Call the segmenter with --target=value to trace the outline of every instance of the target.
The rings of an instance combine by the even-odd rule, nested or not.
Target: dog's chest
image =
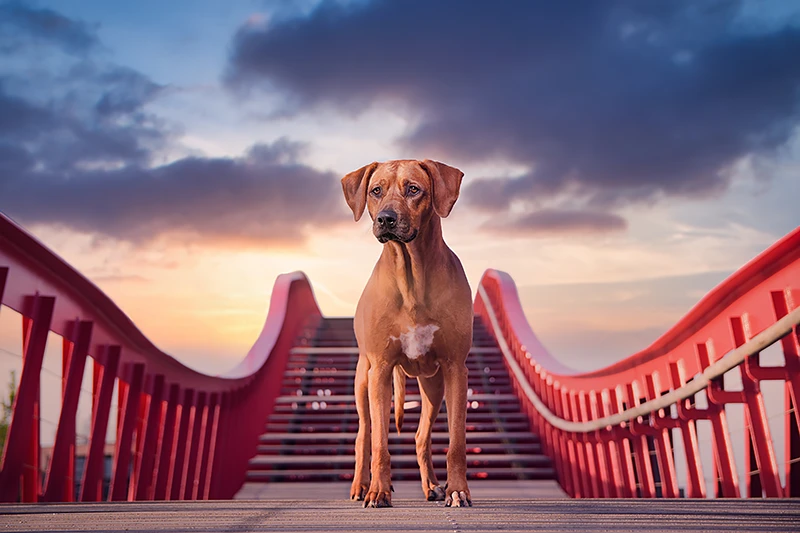
[[[389,336],[392,341],[400,342],[402,351],[407,358],[411,360],[415,360],[427,353],[433,343],[436,331],[439,330],[439,326],[431,324],[425,325],[410,325],[405,332],[401,332],[398,336]]]

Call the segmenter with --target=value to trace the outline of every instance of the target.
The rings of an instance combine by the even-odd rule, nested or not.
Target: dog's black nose
[[[389,229],[393,228],[396,224],[397,220],[397,216],[395,212],[390,210],[384,210],[379,212],[376,218],[378,224],[381,228],[385,228]]]

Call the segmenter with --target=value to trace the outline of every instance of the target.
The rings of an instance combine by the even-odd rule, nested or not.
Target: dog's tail
[[[403,425],[404,417],[404,408],[406,388],[406,375],[399,365],[394,367],[393,374],[393,380],[395,401],[394,403],[395,423],[398,434],[400,433]]]

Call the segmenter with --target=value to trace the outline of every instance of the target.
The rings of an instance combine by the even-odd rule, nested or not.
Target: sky
[[[679,320],[706,292],[800,223],[800,2],[791,0],[676,2],[605,1],[526,2],[330,0],[221,2],[208,0],[108,2],[102,0],[0,1],[0,211],[15,219],[107,293],[155,344],[192,367],[215,375],[232,368],[246,353],[263,326],[273,282],[278,274],[301,269],[309,276],[324,315],[350,316],[381,249],[365,219],[355,224],[341,193],[340,177],[368,163],[400,158],[436,159],[465,171],[461,197],[442,226],[446,241],[462,260],[473,290],[487,267],[508,271],[515,280],[530,325],[553,355],[576,369],[600,368],[646,347]],[[5,309],[0,314],[0,337],[15,337],[13,318]],[[19,351],[12,340],[4,345],[7,352]]]

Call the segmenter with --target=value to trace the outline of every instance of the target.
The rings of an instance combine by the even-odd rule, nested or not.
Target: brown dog
[[[472,505],[466,478],[466,452],[465,435],[467,388],[466,358],[471,348],[473,317],[470,289],[461,262],[442,239],[441,218],[448,216],[458,197],[463,172],[435,161],[400,160],[368,165],[346,175],[342,180],[344,194],[357,222],[366,207],[373,221],[373,234],[385,246],[357,306],[354,323],[359,352],[355,383],[356,404],[359,416],[359,428],[355,444],[356,462],[350,499],[364,499],[364,507],[391,507],[391,483],[388,438],[393,375],[395,388],[395,416],[398,433],[402,425],[406,375],[418,378],[422,401],[420,420],[416,435],[416,450],[424,495],[429,500],[444,500],[447,507]],[[431,431],[444,397],[446,401],[449,436],[446,491],[439,484],[434,471],[431,455]]]

